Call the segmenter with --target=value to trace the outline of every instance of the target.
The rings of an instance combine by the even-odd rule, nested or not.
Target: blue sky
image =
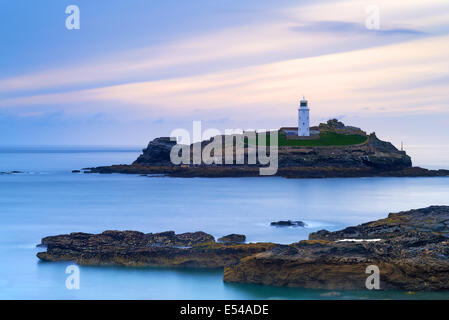
[[[361,127],[395,143],[449,145],[449,2],[440,0],[418,1],[375,1],[351,0],[331,1],[243,0],[237,1],[73,0],[2,1],[0,11],[0,145],[144,145],[152,138],[168,134],[175,128],[191,128],[193,120],[203,120],[203,128],[244,128],[269,129],[287,125],[295,125],[298,100],[303,94],[309,99],[313,124],[335,116],[347,123]],[[78,4],[81,14],[81,29],[69,31],[65,27],[65,7]],[[368,6],[373,4],[379,8],[380,30],[368,30],[365,25]]]

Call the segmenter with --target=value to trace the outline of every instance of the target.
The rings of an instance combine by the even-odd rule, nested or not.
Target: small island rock
[[[243,243],[246,241],[246,237],[245,235],[237,234],[231,234],[222,237],[218,239],[219,242],[224,243],[228,243],[232,244],[239,243]]]
[[[270,226],[283,227],[304,227],[307,225],[302,221],[297,221],[285,220],[287,221],[283,221],[271,222]]]

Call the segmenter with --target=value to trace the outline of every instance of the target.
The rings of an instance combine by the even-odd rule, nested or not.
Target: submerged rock
[[[306,225],[304,222],[300,221],[296,221],[286,220],[288,221],[283,221],[271,222],[270,226],[283,227],[305,227]]]
[[[449,206],[434,206],[427,208],[391,214],[387,218],[334,232],[324,230],[311,234],[307,240],[286,246],[276,247],[268,251],[244,258],[238,264],[226,267],[224,273],[224,280],[228,282],[240,282],[282,286],[293,286],[307,288],[319,288],[335,290],[346,289],[365,289],[365,281],[370,274],[366,274],[366,268],[371,265],[379,266],[380,273],[380,289],[425,290],[449,290]],[[337,241],[344,239],[381,239],[380,241],[346,242]]]
[[[2,172],[0,172],[0,174],[4,175],[9,174],[21,174],[25,172],[15,170],[14,171]]]

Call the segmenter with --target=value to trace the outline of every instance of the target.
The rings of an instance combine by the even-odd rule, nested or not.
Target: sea
[[[246,234],[248,242],[261,242],[268,241],[287,244],[307,239],[309,233],[322,229],[334,230],[386,217],[388,213],[435,205],[449,205],[449,177],[421,178],[372,178],[288,179],[277,177],[235,178],[189,178],[153,177],[136,175],[71,173],[73,169],[104,165],[131,163],[141,153],[141,147],[105,146],[0,146],[0,172],[21,171],[13,174],[0,174],[0,299],[280,299],[449,299],[449,292],[413,292],[370,290],[355,291],[323,290],[223,283],[222,270],[193,269],[158,267],[105,267],[79,266],[79,288],[65,285],[69,276],[66,272],[70,262],[56,263],[41,262],[35,255],[44,248],[35,247],[44,236],[76,232],[100,233],[106,230],[136,230],[148,233],[172,230],[178,233],[204,231],[218,237],[232,233]],[[415,164],[429,168],[449,168],[449,146],[411,146],[408,152],[416,159]],[[278,228],[270,226],[271,221],[300,220],[306,223],[305,227]]]

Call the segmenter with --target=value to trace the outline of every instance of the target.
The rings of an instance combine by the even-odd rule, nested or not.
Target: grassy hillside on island
[[[340,146],[360,144],[366,142],[367,138],[366,136],[358,135],[353,135],[339,134],[335,132],[330,132],[328,131],[320,133],[320,138],[313,140],[292,140],[288,139],[284,133],[279,133],[278,139],[279,146]]]
[[[319,139],[306,140],[302,140],[288,139],[285,133],[281,132],[278,133],[278,144],[280,147],[285,146],[302,146],[306,147],[321,146],[346,146],[360,144],[366,142],[368,138],[366,136],[358,135],[353,135],[341,134],[334,132],[328,131],[320,133]],[[270,136],[268,133],[266,139],[268,147],[270,144]]]

